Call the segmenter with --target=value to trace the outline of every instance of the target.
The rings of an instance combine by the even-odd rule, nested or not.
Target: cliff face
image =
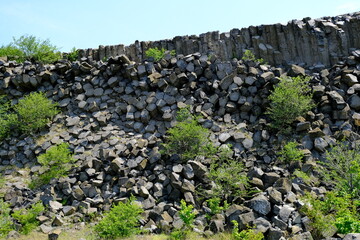
[[[141,42],[137,41],[129,46],[120,45],[106,46],[101,46],[97,49],[85,49],[80,51],[82,57],[90,57],[95,60],[102,60],[103,58],[123,54],[127,55],[130,59],[139,62],[145,59],[145,51],[151,47],[161,47],[170,50],[176,49],[177,54],[187,55],[197,52],[204,54],[215,53],[221,60],[230,60],[234,57],[240,59],[246,49],[251,49],[257,57],[263,58],[269,63],[273,65],[285,65],[290,63],[294,63],[309,66],[321,64],[328,66],[336,63],[340,58],[348,55],[351,48],[360,48],[360,12],[333,17],[326,17],[318,19],[305,18],[302,20],[295,20],[291,21],[286,25],[279,24],[255,26],[239,29],[233,29],[228,33],[210,32],[202,34],[199,36],[179,36],[169,40],[163,40],[151,42]]]

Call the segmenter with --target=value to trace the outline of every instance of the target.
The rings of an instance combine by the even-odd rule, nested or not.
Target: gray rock
[[[348,101],[349,106],[357,111],[359,111],[360,109],[360,97],[357,95],[355,94],[349,97],[347,103]]]
[[[271,224],[268,220],[267,220],[261,217],[256,219],[255,220],[253,223],[256,228],[255,229],[260,232],[264,233],[268,231],[269,228],[270,230]]]
[[[349,233],[348,235],[347,233],[343,239],[344,240],[360,240],[360,233]]]
[[[267,215],[271,210],[271,205],[268,199],[268,198],[263,195],[258,195],[260,196],[255,197],[252,199],[248,201],[248,206],[256,212],[263,215]]]

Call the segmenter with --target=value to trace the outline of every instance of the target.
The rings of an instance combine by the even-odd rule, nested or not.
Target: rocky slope
[[[14,136],[3,141],[0,146],[2,172],[7,181],[4,188],[4,200],[16,209],[41,200],[50,209],[41,217],[43,233],[73,222],[80,222],[92,215],[109,209],[112,204],[123,200],[133,194],[144,210],[142,227],[156,233],[180,227],[182,223],[178,216],[179,202],[182,198],[197,207],[196,231],[208,233],[222,231],[229,226],[231,220],[237,220],[241,228],[253,223],[269,239],[312,239],[309,224],[309,219],[298,212],[303,203],[298,197],[306,191],[322,194],[326,192],[326,186],[310,186],[292,175],[295,168],[311,173],[316,161],[323,158],[325,149],[345,135],[358,135],[352,120],[358,117],[360,108],[360,82],[360,51],[353,51],[350,55],[330,68],[321,67],[309,70],[293,65],[282,68],[234,59],[230,61],[221,61],[214,55],[209,56],[196,53],[185,56],[172,57],[168,55],[159,62],[145,61],[138,63],[132,62],[124,55],[111,57],[106,63],[85,58],[75,62],[61,61],[53,65],[43,65],[26,62],[22,64],[0,61],[0,94],[6,94],[14,103],[25,94],[34,91],[44,91],[51,100],[59,102],[62,113],[58,114],[46,130],[31,136],[24,135]],[[193,112],[201,116],[200,123],[211,131],[211,139],[217,145],[232,144],[233,158],[244,163],[251,185],[260,192],[248,198],[237,198],[226,212],[209,220],[204,217],[208,207],[199,200],[195,189],[205,181],[210,162],[206,159],[196,158],[184,163],[177,158],[162,155],[159,151],[159,144],[163,142],[166,131],[175,124],[175,113],[180,106],[190,105]],[[305,161],[294,166],[281,163],[276,154],[284,137],[269,128],[269,120],[265,112],[269,104],[267,97],[281,75],[296,76],[310,74],[314,100],[317,105],[313,110],[294,124],[294,133],[292,137],[300,142],[306,154]],[[68,177],[53,180],[50,184],[39,189],[31,190],[27,187],[26,178],[42,170],[35,158],[50,147],[61,142],[68,142],[77,160],[77,167],[72,170]],[[323,237],[333,237],[334,232]]]

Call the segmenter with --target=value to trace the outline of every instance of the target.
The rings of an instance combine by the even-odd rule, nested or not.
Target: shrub
[[[223,211],[227,209],[228,209],[229,205],[226,200],[223,202],[223,206],[219,205],[221,204],[221,199],[218,197],[215,197],[211,198],[206,201],[211,211],[210,213],[205,216],[209,219],[212,217],[210,216],[212,216],[222,212]]]
[[[164,49],[165,48],[158,49],[160,48],[150,48],[144,52],[147,57],[152,57],[155,61],[159,61],[160,60],[164,57],[167,52],[172,56],[174,56],[176,55],[175,50],[168,51]]]
[[[253,53],[251,50],[245,50],[244,54],[243,55],[242,60],[247,61],[259,62],[261,64],[265,64],[265,63],[264,59],[260,58],[261,59],[256,59],[255,55]]]
[[[292,162],[301,161],[304,156],[304,153],[300,150],[296,147],[298,147],[298,143],[294,141],[292,141],[285,144],[281,151],[278,152],[279,158],[281,161],[289,163]]]
[[[2,46],[0,49],[0,56],[8,56],[10,60],[16,60],[22,62],[25,60],[34,60],[40,62],[47,63],[51,63],[56,61],[61,58],[61,54],[56,46],[52,45],[49,40],[43,40],[39,39],[34,36],[30,35],[24,35],[17,39],[13,37],[13,42],[6,46]]]
[[[68,60],[73,62],[74,61],[78,60],[79,53],[77,49],[74,47],[73,47],[70,52],[66,55],[66,57]]]
[[[272,121],[271,126],[276,129],[283,133],[285,133],[289,131],[292,122],[299,116],[303,115],[313,107],[311,90],[308,84],[309,80],[309,77],[304,78],[299,76],[294,78],[281,78],[280,81],[271,93],[268,98],[270,101],[270,106],[267,111],[267,113],[270,117]]]
[[[18,221],[21,225],[20,232],[24,234],[28,234],[29,233],[39,225],[39,221],[36,219],[39,214],[44,211],[44,207],[41,202],[38,202],[38,203],[31,205],[30,209],[20,209],[15,211],[12,215],[12,217]]]
[[[253,229],[249,228],[250,229],[243,230],[239,232],[238,226],[238,222],[236,220],[232,220],[232,222],[234,226],[233,228],[231,238],[232,236],[232,240],[262,240],[264,237],[263,233],[259,232],[257,232]]]
[[[119,204],[111,208],[111,210],[107,213],[106,213],[104,217],[94,228],[99,237],[106,239],[114,239],[118,237],[128,237],[132,235],[137,234],[141,232],[138,227],[139,225],[140,215],[143,211],[138,205],[134,203],[134,197],[132,197],[125,203],[119,202]]]
[[[36,131],[44,127],[48,123],[49,123],[51,118],[59,112],[57,108],[57,103],[53,103],[48,99],[46,98],[45,93],[41,92],[34,92],[20,99],[18,103],[13,107],[19,116],[19,123],[18,121],[19,129],[23,132],[28,133]]]
[[[208,192],[208,196],[218,198],[225,199],[230,196],[242,196],[247,193],[246,189],[249,185],[248,178],[244,172],[244,168],[243,163],[236,160],[232,158],[232,154],[228,154],[231,149],[227,146],[220,149],[219,159],[214,159],[210,166],[210,170],[208,176],[210,180],[214,182],[214,184],[212,187],[211,192]]]
[[[181,200],[180,205],[181,203],[181,208],[179,212],[179,216],[180,218],[184,223],[183,227],[180,229],[173,231],[170,236],[170,239],[179,240],[183,240],[187,239],[187,235],[189,234],[193,227],[194,220],[196,215],[193,211],[193,207],[191,204],[189,205],[186,204],[185,200]]]
[[[58,178],[66,175],[69,170],[73,167],[73,163],[76,161],[73,156],[69,148],[69,143],[62,143],[52,147],[48,149],[45,153],[38,156],[38,162],[46,168],[45,172],[36,177],[34,181],[30,185],[31,189],[32,188],[45,184],[49,183],[52,178]]]
[[[16,125],[17,121],[17,115],[10,112],[11,108],[11,107],[8,101],[5,100],[5,97],[0,97],[0,140],[6,137],[11,134],[11,129]]]
[[[190,114],[189,109],[184,108],[177,112],[177,123],[174,127],[170,128],[167,132],[167,136],[166,143],[162,144],[163,152],[170,155],[173,154],[179,154],[183,160],[188,160],[193,158],[199,155],[207,156],[211,156],[217,151],[209,139],[209,130],[199,125],[196,118]]]
[[[0,237],[3,238],[7,236],[9,232],[13,230],[14,228],[11,216],[10,217],[10,212],[11,210],[9,206],[11,205],[7,203],[5,203],[1,198],[0,200]]]

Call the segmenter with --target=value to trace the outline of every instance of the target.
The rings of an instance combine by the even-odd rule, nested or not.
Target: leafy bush
[[[360,232],[360,217],[359,213],[356,209],[360,206],[360,202],[357,200],[355,201],[351,199],[350,195],[343,195],[333,191],[326,194],[324,198],[318,198],[312,195],[307,194],[304,199],[306,203],[301,209],[301,212],[307,216],[312,221],[311,224],[313,228],[312,234],[317,238],[321,238],[337,231],[339,233],[343,234],[352,233],[356,233]]]
[[[206,201],[211,211],[210,213],[205,216],[209,219],[211,218],[211,216],[218,214],[227,209],[228,209],[229,205],[226,200],[223,202],[223,206],[221,206],[221,199],[218,197],[215,197],[211,198]]]
[[[167,135],[166,143],[162,144],[163,149],[164,148],[163,152],[170,155],[173,154],[179,154],[183,160],[188,160],[200,155],[206,156],[210,156],[217,152],[215,148],[209,139],[209,130],[199,125],[196,118],[190,114],[189,110],[185,108],[182,109],[177,112],[177,119],[178,123],[167,131],[168,137]]]
[[[176,55],[175,50],[168,51],[164,49],[165,48],[158,49],[160,48],[149,48],[149,49],[145,51],[146,56],[154,58],[155,61],[159,61],[160,60],[164,57],[167,52],[172,56],[174,56]]]
[[[6,46],[2,46],[0,49],[0,56],[8,56],[10,60],[17,60],[22,63],[25,60],[34,60],[40,62],[47,63],[51,63],[56,61],[61,58],[61,54],[56,46],[52,45],[49,40],[43,40],[39,39],[34,36],[30,35],[24,35],[17,39],[13,37],[13,42]]]
[[[236,220],[232,220],[232,222],[234,226],[233,228],[231,238],[232,236],[232,240],[260,240],[264,239],[264,237],[263,233],[259,232],[257,232],[253,229],[249,228],[250,229],[243,230],[239,232],[238,226],[238,222]]]
[[[0,238],[3,238],[7,236],[9,232],[13,230],[14,228],[11,216],[10,217],[10,212],[11,210],[9,206],[11,205],[7,203],[5,203],[1,198],[0,200]]]
[[[292,141],[285,144],[281,151],[278,152],[279,158],[281,161],[289,163],[292,162],[301,161],[304,156],[304,153],[300,150],[297,148],[298,144],[297,142],[293,141]]]
[[[12,215],[12,217],[18,221],[21,225],[20,232],[24,234],[28,234],[29,233],[39,225],[39,221],[36,219],[39,214],[44,211],[44,207],[41,202],[31,205],[31,209],[20,209],[15,211]]]
[[[252,51],[250,50],[245,50],[244,54],[243,55],[242,60],[247,61],[260,62],[258,63],[263,64],[265,63],[264,59],[260,58],[261,59],[256,59],[256,58]]]
[[[355,146],[356,147],[352,149],[349,142],[342,142],[331,147],[331,149],[326,152],[326,161],[321,163],[326,168],[318,168],[319,171],[326,181],[335,185],[337,191],[342,192],[349,194],[353,197],[360,198],[360,148]]]
[[[231,150],[229,146],[227,146],[220,149],[219,159],[214,159],[210,166],[210,170],[208,176],[210,180],[214,182],[214,184],[212,187],[211,192],[208,192],[208,196],[218,198],[225,199],[230,196],[243,196],[247,192],[245,188],[249,186],[248,178],[244,172],[244,167],[243,163],[237,160],[232,158],[232,154],[230,155]]]
[[[111,208],[111,210],[107,213],[106,213],[104,217],[94,228],[99,237],[106,239],[114,239],[120,237],[128,237],[132,235],[137,234],[141,232],[139,228],[138,228],[141,215],[140,214],[144,211],[138,205],[134,203],[134,197],[132,197],[125,203],[119,202],[119,204]]]
[[[180,218],[184,223],[183,227],[180,229],[173,231],[170,236],[170,239],[177,240],[183,240],[187,239],[187,235],[189,234],[193,227],[194,220],[196,215],[195,214],[193,211],[193,207],[191,204],[189,205],[186,204],[185,200],[181,200],[180,205],[181,203],[181,208],[179,212],[179,216]]]
[[[9,102],[5,100],[5,97],[0,97],[0,140],[10,135],[11,130],[17,123],[17,115],[13,113],[10,112],[11,108],[11,107]]]
[[[51,118],[57,114],[58,114],[57,103],[53,103],[48,99],[46,98],[45,93],[41,92],[34,92],[20,99],[18,103],[13,107],[19,116],[19,123],[18,121],[19,129],[23,132],[28,133],[36,131],[44,127],[48,123],[49,123]]]
[[[68,60],[73,62],[74,61],[78,60],[79,53],[77,49],[74,47],[73,47],[70,52],[66,55],[66,57]]]
[[[280,81],[271,93],[268,98],[271,102],[270,101],[270,106],[267,111],[272,121],[271,126],[281,132],[285,133],[289,131],[291,123],[298,117],[303,115],[313,107],[311,89],[308,84],[309,80],[309,77],[304,78],[299,76],[294,78],[281,78]]]
[[[52,147],[48,149],[45,153],[38,156],[38,162],[46,168],[45,172],[36,177],[34,181],[30,185],[31,189],[32,188],[45,184],[49,183],[52,178],[58,178],[66,175],[69,170],[73,167],[73,163],[76,161],[73,156],[69,148],[69,143],[62,143]]]

